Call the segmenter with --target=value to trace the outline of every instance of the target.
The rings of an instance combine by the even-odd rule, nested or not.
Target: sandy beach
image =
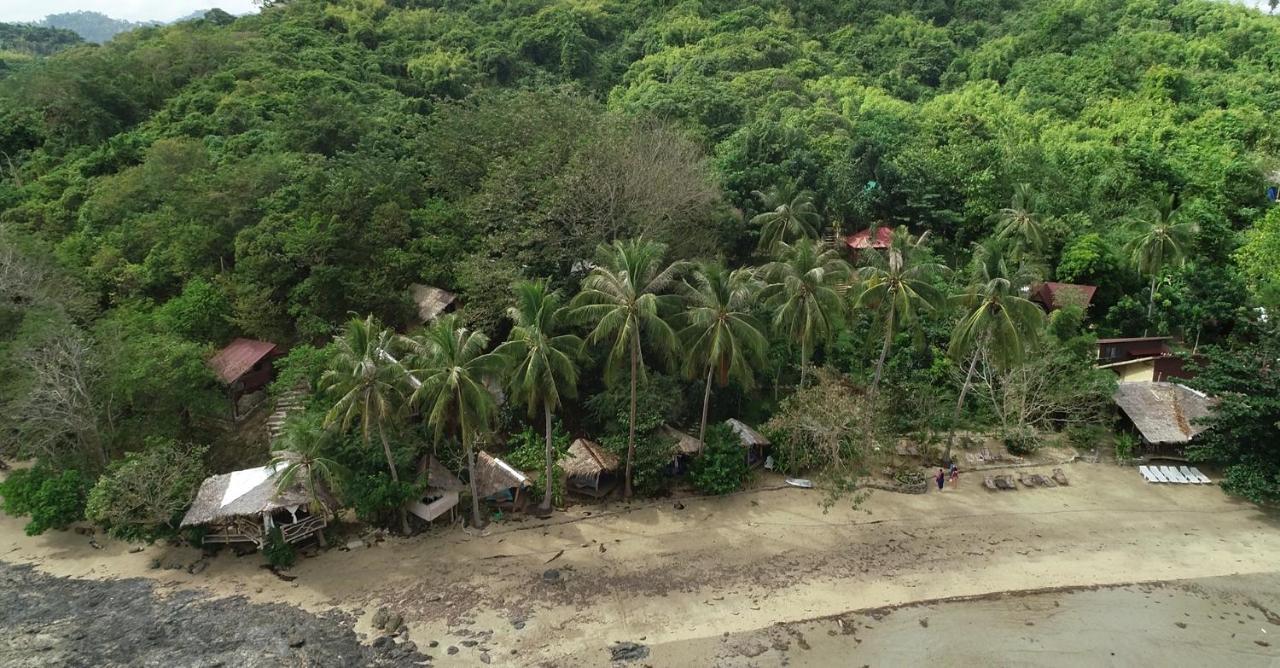
[[[56,576],[93,579],[145,578],[161,592],[196,588],[211,597],[243,596],[252,603],[286,603],[317,613],[338,609],[356,620],[353,631],[373,640],[373,612],[383,606],[404,616],[409,638],[442,665],[609,665],[614,643],[635,642],[649,653],[634,665],[900,665],[904,663],[1034,665],[1141,665],[1156,657],[1170,665],[1201,665],[1216,658],[1237,665],[1275,665],[1280,649],[1280,536],[1275,515],[1225,495],[1218,487],[1145,485],[1133,469],[1104,464],[1066,465],[1071,486],[989,493],[974,476],[962,476],[960,488],[917,496],[876,492],[856,510],[840,505],[824,513],[815,490],[768,488],[719,498],[574,508],[547,521],[529,520],[493,525],[481,536],[457,528],[407,539],[392,537],[365,549],[331,550],[299,562],[287,582],[260,567],[261,557],[221,553],[196,574],[176,569],[200,560],[197,549],[153,546],[132,554],[128,545],[69,532],[27,538],[18,519],[0,520],[0,559]]]

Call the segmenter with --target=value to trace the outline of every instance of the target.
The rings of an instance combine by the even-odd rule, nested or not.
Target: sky
[[[42,19],[49,14],[79,11],[95,11],[117,19],[125,19],[133,21],[170,21],[189,14],[195,11],[217,7],[233,14],[240,14],[257,11],[251,0],[0,0],[0,22],[30,22]]]

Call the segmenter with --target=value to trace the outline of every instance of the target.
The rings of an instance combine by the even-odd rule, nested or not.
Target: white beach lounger
[[[1175,467],[1169,466],[1160,467],[1167,478],[1168,478],[1173,482],[1181,484],[1190,484],[1190,481],[1183,477],[1179,471]]]
[[[1189,471],[1199,479],[1202,484],[1212,484],[1212,480],[1208,476],[1204,474],[1194,467],[1190,467]]]
[[[1149,470],[1155,478],[1157,482],[1164,483],[1172,482],[1168,478],[1167,479],[1157,466],[1150,466]]]
[[[1190,482],[1194,484],[1203,484],[1199,477],[1193,474],[1187,466],[1180,466],[1178,469],[1179,473]]]
[[[1152,472],[1148,466],[1139,466],[1138,469],[1143,478],[1149,483],[1156,483],[1160,482]]]

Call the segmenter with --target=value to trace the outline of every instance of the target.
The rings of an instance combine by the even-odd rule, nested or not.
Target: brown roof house
[[[561,458],[559,464],[566,474],[566,487],[570,490],[598,498],[607,495],[616,483],[612,476],[618,469],[620,464],[617,456],[603,448],[598,444],[580,437],[571,444],[565,456]]]
[[[181,522],[181,527],[206,526],[207,532],[202,539],[204,544],[248,542],[262,548],[273,528],[279,528],[285,543],[295,543],[321,531],[337,504],[327,490],[318,488],[314,497],[299,475],[287,489],[279,489],[279,475],[285,471],[285,463],[271,465],[211,476],[203,482],[192,505]]]
[[[1136,383],[1163,382],[1175,379],[1188,379],[1194,377],[1193,369],[1188,367],[1184,357],[1174,353],[1171,337],[1158,337],[1112,338],[1097,340],[1098,354],[1096,367],[1108,369],[1117,375],[1120,383]],[[1203,362],[1203,357],[1192,355],[1191,358]]]
[[[1207,428],[1199,420],[1210,415],[1214,403],[1211,397],[1180,384],[1168,382],[1148,382],[1144,383],[1120,383],[1113,398],[1125,418],[1139,434],[1144,444],[1153,447],[1184,447]]]
[[[269,342],[242,338],[237,338],[213,356],[209,363],[215,374],[226,387],[228,396],[232,403],[232,416],[237,419],[253,406],[241,406],[241,400],[264,389],[274,378],[274,360],[284,354],[277,345]]]
[[[1051,282],[1044,282],[1032,286],[1030,291],[1029,300],[1037,303],[1048,312],[1049,312],[1071,305],[1078,305],[1087,310],[1097,290],[1097,286]]]

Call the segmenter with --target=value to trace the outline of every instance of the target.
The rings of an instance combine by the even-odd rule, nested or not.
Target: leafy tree
[[[1019,295],[1021,283],[1009,269],[1005,257],[1003,243],[993,242],[976,248],[969,286],[965,292],[952,299],[967,311],[954,330],[947,351],[948,356],[957,363],[966,358],[971,359],[963,381],[948,437],[945,460],[949,461],[956,426],[966,397],[972,385],[980,354],[989,355],[996,368],[1007,368],[1022,361],[1027,349],[1044,325],[1044,315],[1038,306]]]
[[[624,492],[625,499],[632,496],[631,476],[635,450],[637,407],[637,384],[646,371],[644,348],[663,359],[669,359],[676,344],[676,335],[667,319],[679,299],[670,293],[680,265],[663,266],[664,246],[641,239],[633,239],[598,248],[598,266],[584,279],[581,292],[571,301],[573,317],[589,323],[592,329],[586,341],[591,344],[607,343],[609,347],[605,368],[605,381],[611,384],[615,382],[622,367],[627,364],[631,398]]]
[[[685,367],[691,377],[706,376],[699,432],[699,439],[704,445],[713,380],[723,388],[733,378],[745,389],[754,385],[754,369],[763,366],[768,343],[762,326],[750,312],[760,287],[752,270],[746,268],[729,271],[718,263],[701,263],[683,283],[688,309],[682,314],[686,324],[678,333],[685,355]]]
[[[736,435],[726,424],[716,424],[703,434],[703,449],[690,467],[690,480],[697,489],[704,494],[719,495],[727,494],[741,489],[750,474],[744,449]]]
[[[183,513],[190,505],[206,474],[202,459],[208,448],[165,439],[149,438],[142,450],[130,453],[112,463],[89,492],[84,517],[107,530],[109,535],[126,540],[150,540],[175,533]]]
[[[1273,324],[1260,340],[1247,345],[1237,344],[1229,348],[1217,347],[1205,351],[1206,363],[1191,382],[1199,389],[1216,398],[1216,405],[1203,424],[1207,427],[1188,449],[1188,455],[1196,460],[1213,462],[1224,467],[1223,488],[1257,503],[1273,503],[1280,499],[1280,454],[1273,445],[1280,436],[1280,369],[1276,366],[1280,355],[1280,337]]]
[[[553,443],[553,412],[561,406],[563,399],[576,397],[579,372],[577,362],[583,346],[582,340],[574,335],[561,333],[566,313],[558,294],[549,290],[546,280],[517,283],[514,287],[517,305],[509,309],[509,316],[515,324],[507,340],[494,353],[506,359],[507,383],[513,400],[525,403],[531,415],[541,408],[545,424],[545,480],[551,481],[555,461]],[[540,511],[550,513],[552,506],[552,485],[546,484]]]
[[[767,283],[760,296],[773,313],[772,327],[800,347],[800,387],[804,386],[811,354],[817,342],[829,338],[840,321],[843,307],[838,289],[852,276],[850,268],[837,252],[814,240],[802,239],[793,244],[779,243],[777,259],[761,268]]]
[[[751,223],[760,228],[759,250],[768,253],[774,253],[780,243],[800,238],[817,238],[822,220],[813,201],[813,195],[805,191],[792,192],[776,187],[766,192],[752,191],[766,210],[752,218]]]
[[[286,491],[299,482],[312,500],[310,511],[314,514],[329,516],[338,509],[327,505],[326,499],[342,494],[343,480],[350,477],[350,472],[332,456],[336,434],[324,428],[322,416],[309,413],[287,419],[280,437],[273,445],[271,465],[277,471],[277,491]]]
[[[411,375],[419,381],[410,398],[411,404],[419,408],[426,423],[433,431],[437,441],[447,433],[457,435],[463,447],[468,468],[471,488],[473,526],[482,526],[477,488],[474,445],[477,436],[486,433],[494,421],[497,409],[495,398],[485,384],[487,379],[500,374],[504,361],[502,357],[484,352],[489,340],[485,334],[465,328],[453,314],[440,318],[422,334],[409,340]]]
[[[1045,247],[1046,236],[1042,219],[1037,211],[1035,194],[1028,183],[1019,183],[1015,188],[1012,200],[1009,206],[1000,210],[995,216],[997,223],[995,233],[996,238],[1013,240],[1015,244],[1014,248],[1018,256],[1022,257],[1037,253]]]
[[[1180,211],[1175,205],[1175,196],[1171,194],[1166,196],[1155,205],[1146,209],[1128,225],[1134,237],[1126,244],[1126,249],[1135,268],[1142,274],[1149,276],[1151,280],[1147,313],[1147,319],[1151,318],[1155,302],[1156,288],[1161,272],[1171,265],[1179,264],[1183,261],[1198,230],[1198,225],[1191,221],[1183,222],[1179,216]]]
[[[335,350],[330,367],[321,378],[321,389],[333,402],[324,419],[325,426],[337,425],[343,433],[349,430],[353,422],[359,420],[361,437],[366,447],[370,447],[374,431],[380,440],[392,482],[399,483],[400,479],[386,431],[401,410],[404,402],[404,369],[389,358],[396,342],[393,334],[382,327],[371,315],[363,319],[354,318],[348,322],[342,336],[335,341]],[[407,520],[401,508],[401,528],[404,534],[410,533]]]
[[[941,307],[945,301],[944,296],[930,281],[946,268],[923,257],[922,249],[926,235],[918,238],[911,235],[905,226],[900,226],[894,233],[884,261],[861,268],[856,275],[861,282],[856,286],[855,308],[867,308],[874,311],[884,330],[884,340],[869,393],[870,399],[875,397],[892,343],[902,327],[910,328],[916,341],[923,344],[924,333],[917,315],[921,310],[929,310]]]

